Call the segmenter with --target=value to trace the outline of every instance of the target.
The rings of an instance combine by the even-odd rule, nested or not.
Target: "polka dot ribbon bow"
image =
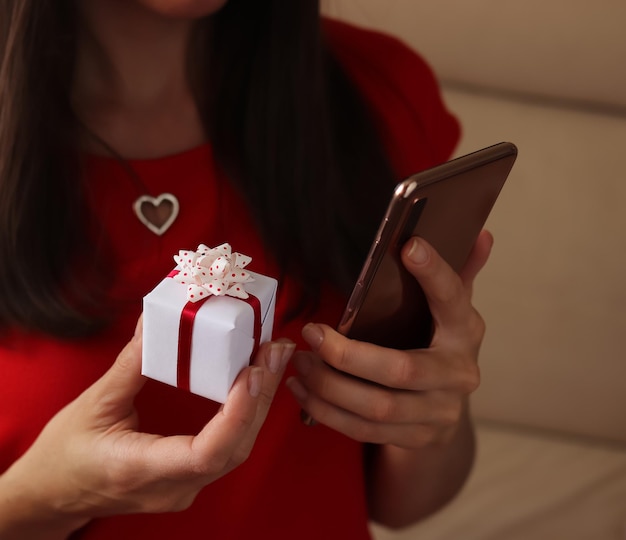
[[[203,244],[199,245],[196,251],[181,250],[178,255],[174,255],[174,260],[180,268],[176,274],[172,276],[177,282],[187,286],[187,301],[192,302],[197,302],[211,295],[219,296],[227,295],[246,300],[249,296],[245,289],[245,284],[255,280],[248,272],[242,270],[252,261],[251,257],[232,251],[230,244],[226,243],[214,248],[210,248]]]

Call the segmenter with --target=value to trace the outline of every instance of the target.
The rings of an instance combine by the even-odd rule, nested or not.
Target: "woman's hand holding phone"
[[[484,230],[479,236],[462,271],[458,275],[423,239],[413,238],[402,249],[402,259],[406,268],[420,284],[426,296],[434,320],[434,333],[430,347],[416,350],[394,350],[363,342],[349,339],[326,325],[306,325],[302,335],[311,347],[312,352],[297,352],[293,361],[299,376],[290,378],[287,383],[302,407],[314,420],[361,442],[387,444],[407,449],[418,449],[433,444],[444,443],[454,435],[464,416],[468,397],[479,385],[478,353],[484,332],[484,322],[471,302],[473,280],[488,259],[492,243],[492,236]]]

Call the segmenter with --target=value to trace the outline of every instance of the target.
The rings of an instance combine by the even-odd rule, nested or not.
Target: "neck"
[[[193,26],[193,20],[165,17],[145,9],[137,2],[125,0],[84,0],[77,3],[81,19],[73,93],[73,102],[78,115],[86,125],[125,157],[151,157],[180,151],[203,142],[204,138],[188,77],[187,67]]]

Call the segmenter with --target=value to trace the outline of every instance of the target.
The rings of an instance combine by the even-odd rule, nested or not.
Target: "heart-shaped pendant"
[[[140,196],[133,204],[133,209],[139,220],[151,231],[155,234],[160,236],[166,232],[178,216],[179,210],[179,203],[177,198],[171,193],[163,193],[155,197],[144,195]]]

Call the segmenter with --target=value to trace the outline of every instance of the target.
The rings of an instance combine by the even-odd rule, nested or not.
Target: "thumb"
[[[134,398],[144,385],[146,380],[141,373],[142,343],[142,315],[138,321],[134,336],[121,351],[113,365],[109,369],[90,389],[92,399],[99,403],[101,411],[115,414],[121,408],[127,409],[132,406]],[[103,405],[105,410],[102,410]]]

